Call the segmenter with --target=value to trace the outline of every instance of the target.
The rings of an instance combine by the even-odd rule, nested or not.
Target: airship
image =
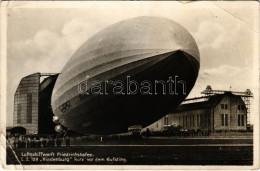
[[[200,57],[197,45],[190,33],[182,26],[171,20],[159,17],[142,16],[121,21],[111,25],[95,34],[91,37],[76,51],[65,65],[57,79],[56,83],[53,90],[51,102],[54,115],[61,125],[75,131],[88,134],[102,135],[115,134],[127,132],[128,127],[135,125],[148,126],[173,110],[186,98],[192,89],[196,81],[198,75],[200,64]]]

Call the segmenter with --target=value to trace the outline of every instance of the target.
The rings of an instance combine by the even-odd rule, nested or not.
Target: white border
[[[27,170],[38,169],[44,170],[55,169],[62,170],[65,168],[69,170],[74,169],[106,170],[117,169],[115,170],[120,170],[124,169],[128,170],[132,169],[137,170],[170,170],[174,169],[185,170],[197,170],[201,169],[206,170],[240,170],[259,169],[259,113],[255,115],[256,121],[254,127],[254,166],[191,166],[169,165],[161,166],[157,165],[155,166],[123,165],[103,166],[105,165],[83,165],[79,166],[75,165],[28,165],[21,166],[17,165],[5,165],[6,161],[5,148],[6,148],[5,139],[6,131],[5,133],[6,123],[6,82],[6,51],[7,45],[6,41],[7,17],[7,8],[74,8],[85,8],[87,4],[88,6],[94,6],[98,5],[104,8],[108,5],[113,5],[116,7],[121,7],[126,4],[128,5],[123,7],[130,8],[138,3],[138,5],[143,6],[149,6],[150,3],[162,4],[166,6],[171,5],[179,6],[181,8],[189,8],[188,6],[184,6],[183,4],[190,4],[186,2],[157,1],[159,2],[151,1],[150,2],[144,1],[109,1],[111,2],[103,1],[99,2],[91,1],[86,2],[79,1],[75,2],[63,1],[47,1],[43,2],[27,1],[19,1],[7,2],[1,2],[1,68],[1,134],[1,162],[3,169],[29,169]],[[257,32],[254,41],[255,45],[254,52],[254,77],[256,78],[254,83],[257,88],[259,90],[259,32],[258,34]],[[202,2],[193,2],[193,6],[191,8],[201,8],[201,4],[206,5],[214,2],[208,1]],[[255,1],[249,1],[245,2],[255,5],[256,10],[254,11],[259,11],[259,3]],[[259,29],[259,12],[256,12],[254,17],[256,24]],[[259,104],[259,91],[258,94],[255,94],[255,103]],[[233,1],[232,3],[245,3],[243,2]],[[225,2],[215,2],[213,3],[227,3]],[[259,105],[258,107],[259,112]]]

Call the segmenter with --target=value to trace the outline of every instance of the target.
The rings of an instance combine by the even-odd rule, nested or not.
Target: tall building
[[[232,94],[231,92],[226,92],[223,94],[218,94],[207,97],[198,102],[191,102],[187,101],[181,104],[178,108],[156,122],[146,128],[152,131],[161,131],[166,129],[170,126],[179,126],[187,130],[192,130],[197,131],[201,130],[206,130],[210,132],[235,131],[245,131],[247,127],[247,113],[246,106],[241,96]]]
[[[39,133],[43,134],[54,133],[54,124],[52,120],[53,113],[51,107],[51,94],[58,75],[59,74],[49,74],[35,73],[22,78],[15,93],[14,98],[14,103],[13,126],[16,127],[22,127],[26,129],[26,134],[39,134]],[[43,81],[41,81],[41,77],[44,77]]]

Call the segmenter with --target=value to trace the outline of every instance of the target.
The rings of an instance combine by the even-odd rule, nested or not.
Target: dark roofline
[[[15,95],[16,94],[18,89],[20,85],[23,80],[24,79],[34,75],[38,74],[39,78],[40,77],[40,73],[38,72],[36,73],[35,73],[22,77],[18,84],[18,85],[14,94]]]
[[[235,95],[230,92],[226,92],[223,94],[218,94],[209,96],[208,100],[206,101],[200,102],[196,102],[185,104],[181,104],[177,109],[173,110],[173,112],[177,112],[193,110],[198,109],[205,109],[214,107],[221,101],[223,97],[227,95],[229,96],[233,96],[242,97],[239,95]]]
[[[60,74],[56,74],[54,75],[50,75],[47,77],[43,79],[44,80],[40,82],[40,85],[44,84],[50,77],[56,77]]]

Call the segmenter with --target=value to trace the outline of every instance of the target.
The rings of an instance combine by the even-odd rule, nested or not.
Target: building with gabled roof
[[[235,95],[230,92],[226,92],[222,94],[218,94],[210,96],[205,96],[199,99],[201,100],[196,102],[190,101],[185,101],[176,109],[148,127],[150,131],[161,131],[166,129],[170,126],[179,126],[186,130],[201,131],[215,132],[228,131],[245,131],[247,123],[247,111],[244,102],[240,95]]]

